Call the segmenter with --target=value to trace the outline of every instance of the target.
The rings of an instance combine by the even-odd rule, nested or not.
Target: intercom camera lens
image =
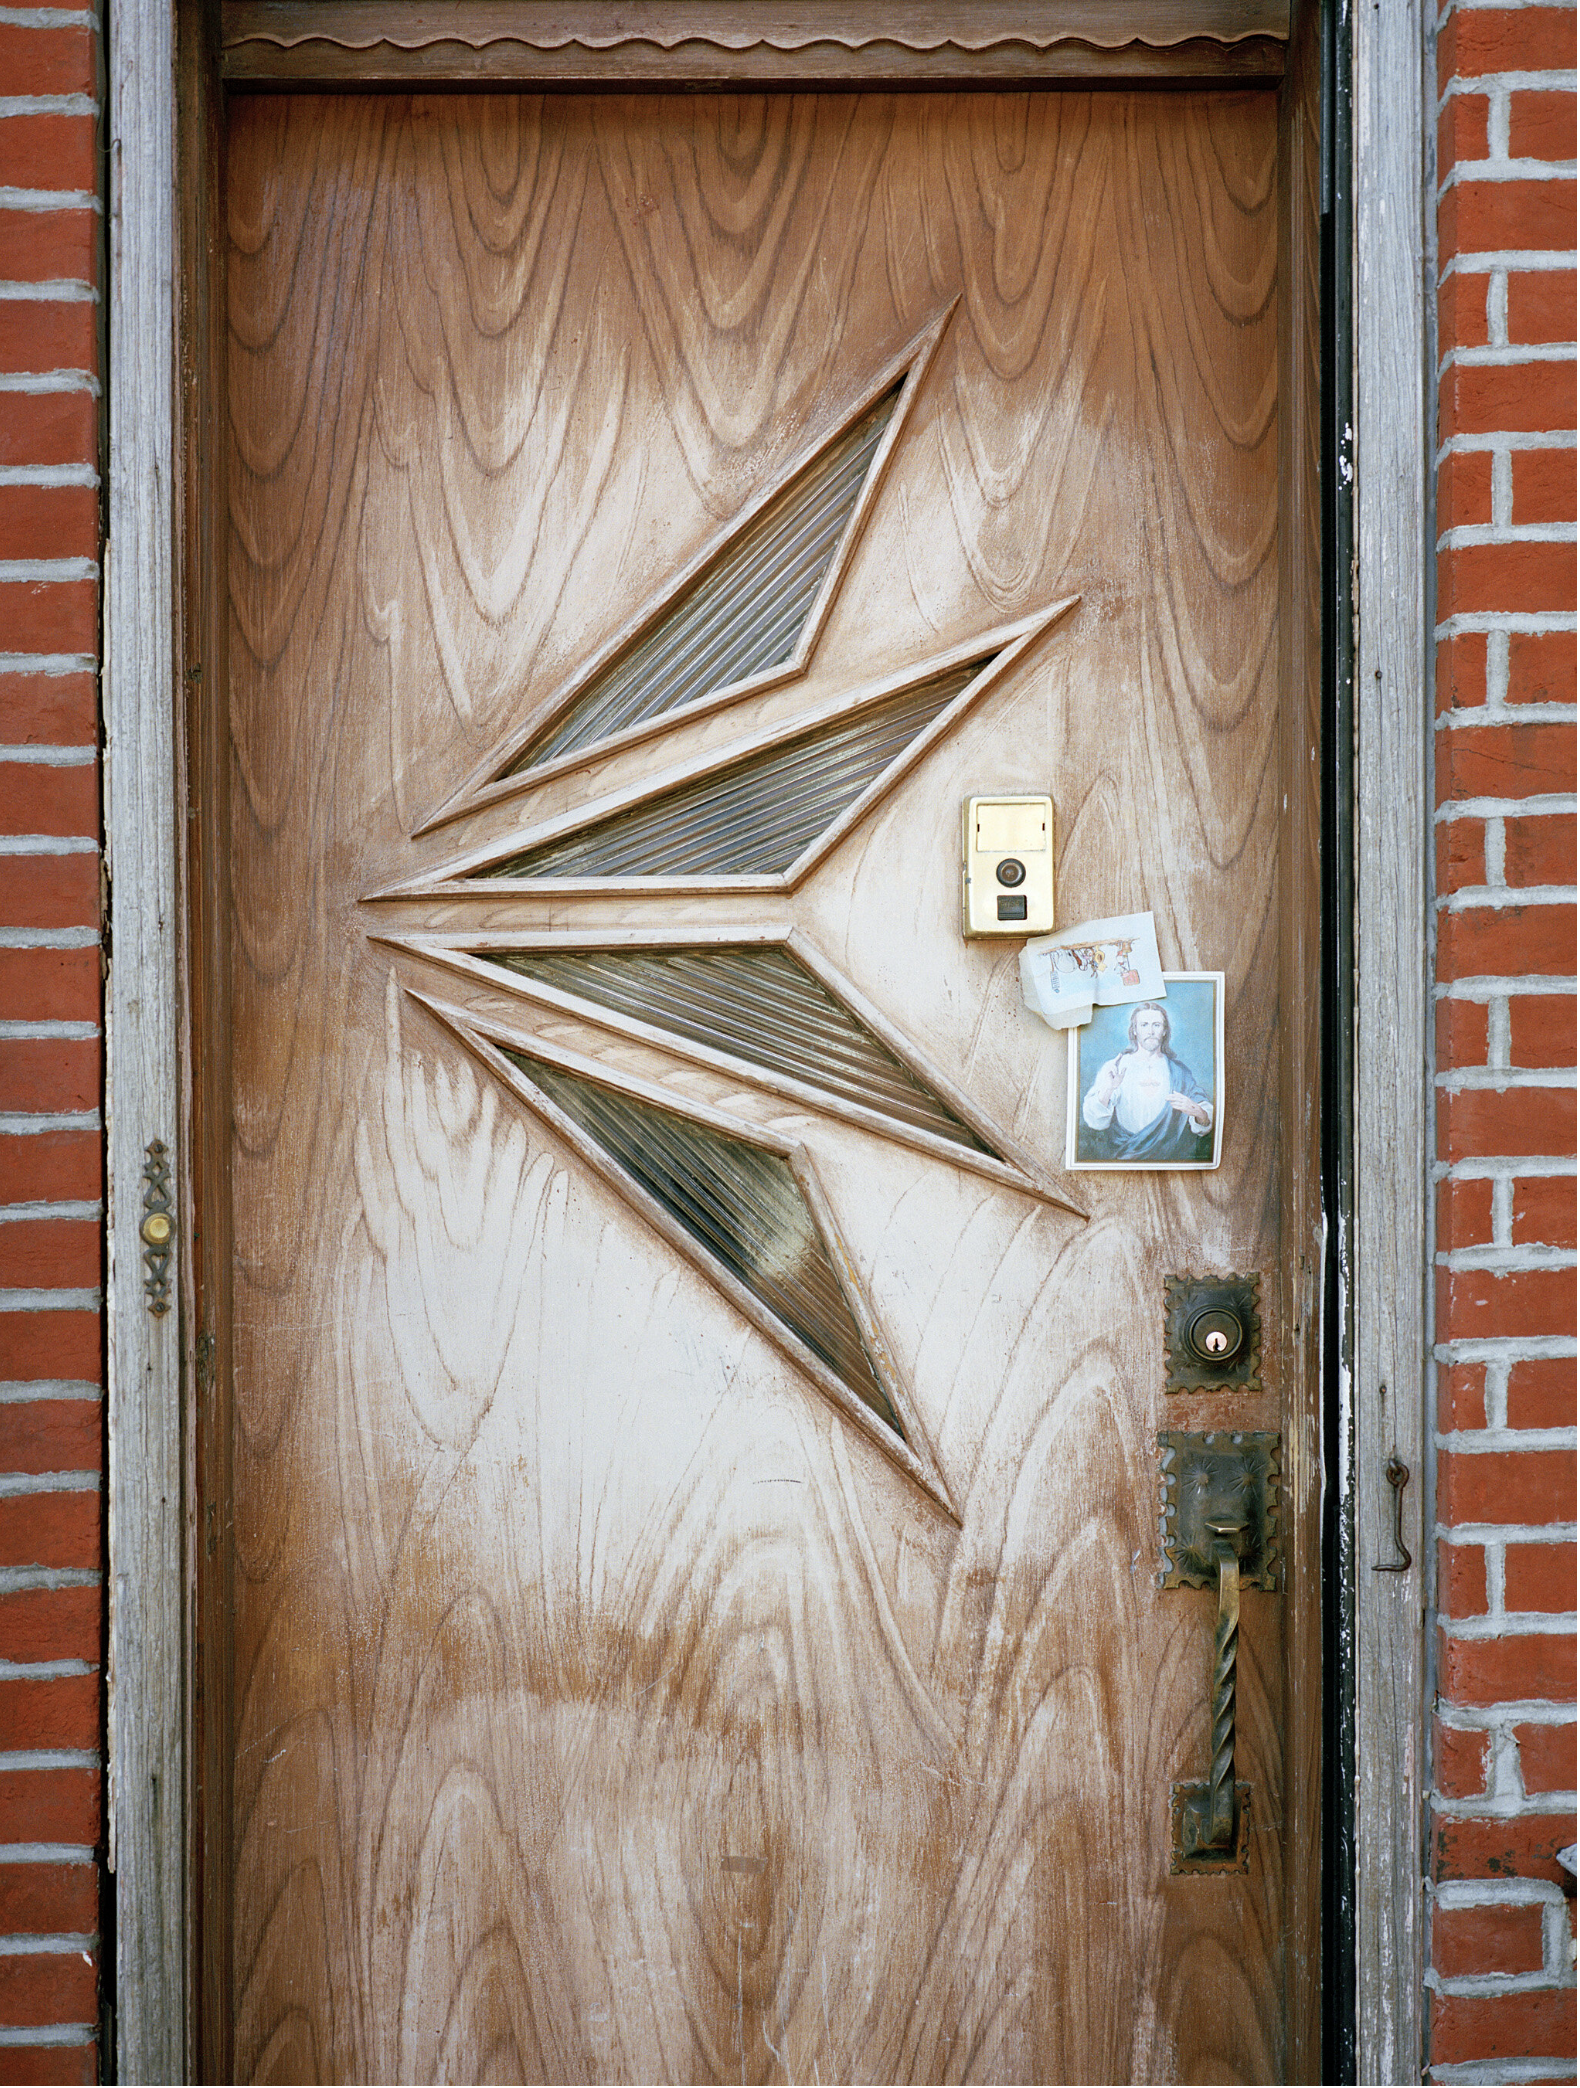
[[[1025,881],[1026,871],[1024,863],[1012,856],[999,862],[996,872],[998,882],[1005,887],[1017,887]]]

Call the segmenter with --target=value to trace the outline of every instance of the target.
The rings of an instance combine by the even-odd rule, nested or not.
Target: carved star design
[[[949,1487],[811,1157],[801,1142],[544,1035],[545,1019],[571,1016],[613,1042],[639,1043],[1078,1213],[1061,1180],[994,1123],[822,954],[797,918],[795,895],[809,875],[1076,602],[1074,596],[759,728],[728,735],[731,708],[803,679],[950,313],[945,311],[880,373],[843,424],[772,483],[562,686],[532,710],[465,785],[415,830],[486,828],[488,838],[461,843],[435,873],[367,895],[371,899],[461,900],[631,898],[641,927],[380,933],[377,940],[507,997],[519,1013],[506,1020],[405,988],[570,1150],[710,1281],[842,1414],[952,1517]],[[541,784],[607,754],[648,743],[656,759],[639,780],[544,819],[512,814]],[[746,928],[681,921],[662,902],[702,894],[762,894],[777,916]],[[725,728],[712,745],[663,764],[665,738],[710,715]]]

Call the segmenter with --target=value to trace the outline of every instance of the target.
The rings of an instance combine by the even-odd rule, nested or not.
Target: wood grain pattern
[[[833,84],[948,86],[1042,79],[1242,86],[1280,77],[1291,0],[967,0],[815,0],[743,10],[725,0],[636,0],[614,13],[598,1],[451,0],[442,8],[382,0],[223,0],[220,64],[228,84],[253,88],[450,85],[574,89]]]
[[[190,1308],[186,1226],[178,1230],[172,1261],[175,1310],[156,1318],[147,1309],[140,1228],[145,1150],[157,1138],[179,1159],[182,1147],[177,869],[181,760],[170,636],[177,599],[175,564],[176,157],[174,9],[160,1],[119,19],[107,77],[106,120],[118,145],[110,175],[108,349],[110,423],[104,567],[105,865],[110,903],[105,940],[108,1398],[108,1838],[119,1952],[117,1998],[121,2066],[128,2080],[173,2080],[186,2061],[186,1674],[183,1600],[187,1547],[183,1523],[182,1320]]]
[[[1425,523],[1432,462],[1421,192],[1425,96],[1421,8],[1416,1],[1353,27],[1356,546],[1355,745],[1356,998],[1354,1123],[1355,1239],[1349,1278],[1353,1326],[1356,1594],[1357,2063],[1367,2077],[1413,2076],[1422,2065],[1425,1916],[1421,1804],[1430,1562],[1424,1511],[1428,1416],[1436,1409],[1428,1327],[1428,1176],[1433,1055],[1430,946],[1415,925],[1431,915],[1430,556]],[[1404,1541],[1416,1564],[1408,1575],[1375,1575],[1373,1566],[1392,1557],[1393,1499],[1384,1471],[1396,1455],[1413,1475],[1402,1501]]]
[[[1315,1848],[1285,1827],[1285,1751],[1310,1756],[1279,1596],[1245,1598],[1239,1762],[1258,1792],[1248,1878],[1168,1876],[1168,1784],[1205,1764],[1211,1598],[1154,1588],[1163,1275],[1190,1268],[1275,1269],[1310,1228],[1286,1104],[1299,977],[1284,909],[1310,906],[1282,796],[1311,766],[1305,685],[1290,716],[1281,618],[1278,121],[1272,94],[648,99],[261,99],[234,108],[229,159],[233,1348],[234,1802],[229,1859],[235,2078],[1274,2079],[1286,2069],[1285,1968],[1313,1960],[1285,1865],[1309,1878]],[[743,722],[758,731],[1071,593],[1082,601],[819,865],[795,896],[796,922],[892,1027],[1032,1153],[1062,1150],[1063,1044],[1021,1008],[1013,953],[958,938],[958,805],[969,791],[1053,787],[1063,919],[1152,905],[1169,965],[1225,969],[1229,1009],[1225,1164],[1217,1175],[1090,1178],[1088,1222],[648,1040],[544,1009],[544,1038],[806,1148],[962,1519],[957,1531],[403,988],[440,993],[487,1017],[489,991],[378,935],[756,931],[785,896],[467,893],[366,901],[449,860],[456,835],[415,831],[571,672],[958,297],[805,682],[752,696]],[[1168,1425],[1309,1428],[1314,1328],[1268,1283],[1263,1392],[1171,1400]],[[654,748],[606,751],[528,786],[535,821],[641,782]],[[661,759],[701,759],[742,716],[679,724]],[[1310,1548],[1310,1484],[1291,1493],[1286,1541]]]

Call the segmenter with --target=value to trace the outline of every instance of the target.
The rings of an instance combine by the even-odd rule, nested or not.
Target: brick
[[[1577,913],[1572,903],[1535,903],[1500,907],[1472,907],[1443,915],[1439,925],[1438,958],[1439,977],[1445,981],[1477,976],[1573,975]]]
[[[1562,179],[1487,181],[1472,178],[1459,181],[1441,197],[1438,208],[1439,252],[1445,261],[1459,253],[1486,253],[1507,250],[1571,250],[1575,245],[1576,209],[1573,183]]]
[[[1439,93],[1445,93],[1454,79],[1514,71],[1572,70],[1575,63],[1575,15],[1569,6],[1515,6],[1505,9],[1455,10],[1442,25],[1437,42]]]
[[[0,1956],[0,2024],[9,2027],[42,2027],[63,2023],[94,2024],[98,2018],[97,1971],[93,1954],[76,1951],[65,1953],[43,1953],[12,1957]]]
[[[0,1012],[7,1020],[98,1021],[100,998],[100,967],[97,947],[63,949],[0,949]]]
[[[1487,1734],[1479,1732],[1454,1730],[1438,1723],[1435,1727],[1434,1754],[1434,1785],[1443,1796],[1456,1799],[1480,1796],[1485,1792],[1490,1749]]]
[[[1569,1793],[1576,1789],[1576,1733],[1573,1723],[1555,1726],[1529,1724],[1515,1725],[1513,1732],[1519,1751],[1522,1786],[1528,1797],[1554,1792]]]
[[[1461,797],[1519,798],[1536,793],[1572,792],[1575,787],[1575,735],[1572,726],[1541,723],[1522,723],[1510,725],[1479,725],[1441,731],[1436,735],[1437,795],[1439,804]]]
[[[1483,633],[1465,633],[1440,642],[1437,648],[1436,669],[1436,699],[1439,716],[1450,710],[1482,707],[1486,701],[1486,639]]]
[[[1486,1614],[1488,1606],[1488,1592],[1485,1548],[1479,1544],[1452,1544],[1439,1541],[1438,1547],[1438,1604],[1442,1614],[1456,1618]]]
[[[86,205],[52,210],[17,210],[0,208],[0,280],[31,283],[62,282],[97,284],[100,213]]]
[[[1488,156],[1488,122],[1489,102],[1485,95],[1462,94],[1450,96],[1438,119],[1438,171],[1440,179],[1445,178],[1455,165],[1463,162],[1485,160]]]
[[[1435,1014],[1437,1045],[1437,1065],[1443,1069],[1486,1064],[1488,1055],[1488,1009],[1484,1003],[1454,999],[1450,997],[1437,1001]]]
[[[1492,519],[1492,458],[1489,452],[1453,453],[1445,459],[1438,476],[1438,529],[1490,523]]]
[[[1515,1362],[1508,1377],[1507,1416],[1510,1428],[1536,1428],[1574,1426],[1576,1415],[1576,1363],[1569,1359],[1528,1359]]]
[[[1438,292],[1439,350],[1445,354],[1450,348],[1485,346],[1488,341],[1487,305],[1489,278],[1485,273],[1456,273],[1442,278]]]
[[[1566,1540],[1548,1544],[1511,1544],[1505,1548],[1505,1609],[1512,1612],[1571,1614],[1576,1608],[1576,1555],[1574,1543]]]
[[[61,371],[79,371],[96,374],[99,368],[99,309],[93,302],[77,299],[7,301],[0,305],[0,367],[11,372],[40,374]]]
[[[80,1864],[0,1863],[0,1934],[96,1934],[99,1926],[99,1882],[95,1868]]]
[[[27,2088],[54,2088],[54,2084],[93,2084],[99,2079],[97,2043],[90,2041],[80,2045],[19,2045],[0,2048],[0,2084],[27,2084]]]
[[[1531,614],[1573,611],[1576,599],[1574,546],[1561,543],[1523,542],[1461,546],[1440,552],[1437,562],[1439,616],[1487,613]]]
[[[1508,700],[1512,702],[1573,703],[1576,698],[1576,646],[1574,636],[1564,633],[1511,633],[1509,643]]]
[[[31,1473],[92,1471],[103,1469],[103,1418],[99,1401],[89,1398],[18,1401],[5,1408],[3,1467],[6,1471]]]
[[[1575,386],[1572,368],[1556,363],[1465,365],[1454,363],[1444,372],[1439,384],[1439,434],[1444,440],[1456,434],[1512,432],[1564,433],[1574,427]]]
[[[92,654],[98,644],[98,585],[96,577],[61,581],[21,581],[0,583],[0,629],[5,632],[8,649],[22,653]]]
[[[1510,271],[1507,281],[1507,338],[1512,345],[1573,343],[1576,336],[1576,279],[1573,269],[1551,270]]]
[[[1458,1639],[1441,1632],[1438,1683],[1440,1697],[1451,1703],[1485,1706],[1511,1701],[1544,1700],[1573,1703],[1576,1692],[1576,1647],[1573,1633],[1527,1634],[1498,1639]]]
[[[82,465],[96,467],[98,459],[99,409],[97,400],[89,393],[72,391],[37,394],[0,392],[0,464],[17,466]]]
[[[92,1750],[100,1745],[99,1677],[94,1675],[39,1678],[0,1678],[0,1730],[11,1748]]]
[[[1457,1363],[1439,1367],[1438,1380],[1439,1427],[1444,1431],[1483,1428],[1487,1425],[1485,1399],[1485,1366],[1479,1363]]]
[[[98,926],[100,903],[99,863],[96,854],[76,853],[64,855],[0,856],[0,925],[46,928]]]
[[[0,1842],[46,1842],[92,1848],[101,1833],[102,1777],[96,1767],[40,1770],[0,1770]]]
[[[1520,1177],[1514,1183],[1512,1238],[1516,1245],[1542,1245],[1559,1249],[1575,1249],[1577,1245],[1575,1182],[1561,1177]]]
[[[62,1113],[92,1110],[98,1106],[102,1087],[102,1062],[98,1041],[10,1042],[0,1060],[0,1112]]]
[[[60,1589],[32,1589],[0,1594],[0,1659],[19,1662],[70,1659],[99,1664],[103,1658],[103,1591],[91,1586]],[[4,1894],[6,1867],[0,1864],[0,1934],[6,1926]]]
[[[1522,995],[1510,996],[1510,1048],[1512,1065],[1523,1068],[1572,1067],[1575,1063],[1575,1009],[1573,1001],[1560,996]]]
[[[25,114],[0,119],[0,186],[93,192],[97,188],[99,168],[95,120],[91,115]]]
[[[1483,1179],[1447,1180],[1439,1185],[1437,1204],[1437,1244],[1440,1251],[1450,1252],[1476,1245],[1490,1244],[1493,1237],[1493,1191],[1491,1181]],[[0,1249],[5,1241],[0,1237]]]
[[[0,78],[6,81],[6,93],[11,96],[93,94],[96,88],[95,48],[91,31],[85,27],[36,27],[0,23]]]
[[[93,746],[96,742],[98,723],[97,677],[91,672],[73,670],[63,674],[0,673],[0,745]]]
[[[1448,1979],[1495,1973],[1514,1974],[1536,1972],[1543,1968],[1543,1911],[1539,1905],[1436,1908],[1432,1923],[1432,1958],[1438,1973]]]
[[[52,1567],[103,1570],[101,1495],[95,1491],[53,1494],[34,1494],[0,1498],[0,1566]],[[53,1838],[7,1835],[0,1831],[0,1840]]]
[[[1556,1862],[1557,1851],[1575,1840],[1574,1819],[1544,1815],[1528,1815],[1505,1818],[1438,1818],[1434,1828],[1433,1872],[1435,1880],[1498,1878],[1533,1878],[1560,1885],[1568,1878]]]
[[[1560,2057],[1573,2050],[1575,2038],[1575,1999],[1573,1990],[1540,1989],[1533,1991],[1497,1994],[1457,1995],[1434,1993],[1431,2006],[1431,2050],[1434,2067],[1513,2058]]]
[[[99,498],[94,488],[74,486],[0,486],[0,558],[17,559],[52,557],[97,557],[99,548]]]
[[[1516,90],[1509,97],[1509,153],[1512,158],[1572,161],[1576,156],[1576,102],[1572,92]]]
[[[1439,1518],[1446,1526],[1465,1523],[1529,1525],[1572,1520],[1575,1500],[1575,1454],[1572,1449],[1489,1453],[1446,1451],[1440,1456],[1438,1480]]]
[[[61,1130],[28,1135],[0,1136],[0,1203],[89,1199],[103,1198],[103,1156],[99,1134],[93,1130]]]
[[[1576,479],[1574,451],[1526,450],[1512,452],[1512,522],[1517,525],[1573,522],[1576,518]]]
[[[100,1313],[92,1310],[0,1311],[0,1350],[8,1377],[17,1381],[44,1380],[98,1381],[101,1372],[102,1332]]]
[[[41,1289],[55,1287],[92,1287],[100,1282],[102,1257],[100,1227],[94,1219],[48,1219],[13,1220],[0,1225],[0,1289]]]
[[[1576,867],[1576,821],[1573,813],[1510,818],[1505,821],[1504,881],[1511,886],[1574,884]]]
[[[1576,1114],[1574,1091],[1512,1089],[1503,1091],[1475,1090],[1439,1094],[1437,1111],[1438,1157],[1446,1160],[1505,1155],[1563,1157],[1574,1153]]]
[[[98,838],[100,812],[99,772],[96,763],[53,765],[0,761],[0,833]]]
[[[1439,1339],[1484,1339],[1516,1336],[1538,1330],[1545,1334],[1575,1332],[1575,1277],[1572,1269],[1542,1269],[1501,1272],[1469,1270],[1438,1270],[1436,1327]]]

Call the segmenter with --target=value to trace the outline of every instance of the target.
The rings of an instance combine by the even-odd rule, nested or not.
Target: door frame
[[[105,844],[110,881],[107,1043],[110,1640],[108,1670],[109,1860],[115,1875],[114,2008],[118,2074],[127,2081],[189,2078],[196,2066],[195,1936],[202,1792],[197,1556],[211,1541],[197,1451],[224,1373],[195,1296],[224,1280],[225,1253],[203,1232],[201,1124],[223,1068],[192,1063],[193,1002],[223,1023],[223,976],[203,960],[217,895],[189,874],[188,830],[216,776],[190,694],[224,657],[219,562],[217,253],[212,231],[223,85],[329,85],[788,86],[1263,83],[1286,47],[1286,133],[1293,96],[1322,136],[1328,382],[1328,946],[1332,957],[1325,1367],[1329,1623],[1328,1992],[1354,1999],[1333,2046],[1364,2079],[1405,2079],[1420,2070],[1423,1951],[1422,1808],[1427,1786],[1425,1498],[1430,1494],[1428,1234],[1431,448],[1426,269],[1429,26],[1421,0],[1350,12],[1347,49],[1307,0],[934,0],[906,11],[902,42],[884,0],[804,0],[797,8],[689,0],[622,9],[616,35],[599,0],[565,0],[554,19],[581,16],[588,40],[535,43],[518,0],[460,0],[439,39],[408,0],[333,0],[334,37],[318,0],[108,0],[110,442],[104,612]],[[142,1222],[151,1143],[173,1155],[178,1212],[171,1312],[150,1313]],[[1371,1567],[1392,1553],[1391,1455],[1410,1465],[1404,1524],[1415,1572],[1378,1578]],[[1286,438],[1284,462],[1320,506],[1314,450]],[[1322,416],[1286,326],[1285,377]],[[1320,265],[1313,220],[1300,255],[1314,281]]]

